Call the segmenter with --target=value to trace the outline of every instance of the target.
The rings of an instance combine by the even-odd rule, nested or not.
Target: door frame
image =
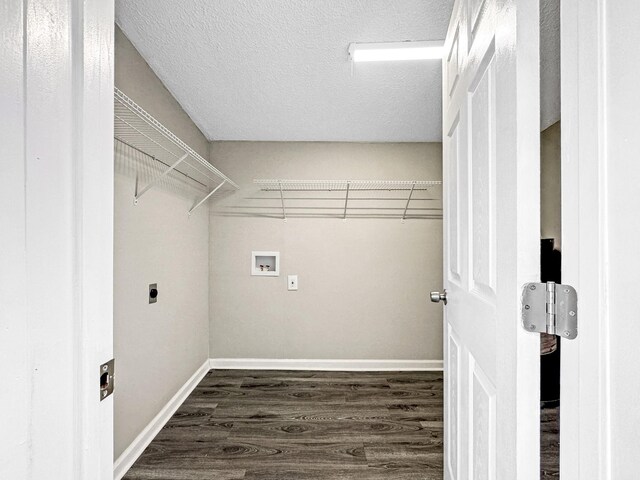
[[[76,65],[77,95],[81,96],[75,122],[80,123],[75,130],[83,132],[76,145],[78,154],[76,184],[77,239],[75,244],[79,279],[78,292],[78,318],[76,334],[80,339],[79,352],[80,362],[78,374],[82,378],[77,394],[82,400],[79,410],[79,457],[77,476],[82,479],[112,480],[114,468],[114,394],[102,401],[100,394],[99,366],[113,358],[113,273],[114,251],[114,103],[115,9],[114,0],[73,0],[77,15],[79,34],[75,39],[78,58],[83,60]]]
[[[640,119],[637,93],[640,71],[635,64],[640,36],[634,23],[640,13],[640,6],[631,1],[583,0],[561,0],[562,137],[562,199],[563,281],[576,287],[579,297],[578,338],[573,341],[562,340],[560,442],[560,477],[574,480],[633,478],[637,475],[637,427],[640,417],[637,400],[640,389],[636,368],[639,356],[637,345],[640,340],[636,321],[637,273],[640,269],[640,255],[636,247],[640,223],[637,212],[640,196],[638,187],[640,143],[636,130]]]
[[[602,98],[604,86],[604,27],[600,0],[561,0],[561,85],[562,113],[561,142],[563,282],[576,288],[579,295],[579,333],[576,341],[562,339],[561,378],[561,396],[562,408],[560,418],[560,474],[562,478],[581,479],[592,478],[609,479],[609,439],[607,433],[609,400],[606,394],[609,365],[608,358],[608,333],[606,323],[599,320],[606,311],[606,296],[600,294],[606,286],[607,269],[603,259],[606,252],[602,237],[606,234],[606,220],[600,207],[600,202],[604,186],[599,171],[604,154],[605,128],[602,116]],[[585,428],[589,428],[591,440],[588,444],[575,445]],[[586,389],[592,393],[589,401],[580,393]],[[588,177],[596,183],[590,185],[591,192],[586,191]],[[592,256],[591,268],[587,267],[586,255]]]
[[[113,397],[100,401],[100,365],[113,357],[113,154],[114,0],[35,0],[27,2],[9,1],[0,5],[0,30],[5,33],[0,58],[3,67],[0,76],[0,133],[3,157],[0,161],[0,245],[0,375],[9,384],[0,390],[0,422],[5,430],[0,437],[0,478],[44,479],[55,473],[55,478],[113,480]]]

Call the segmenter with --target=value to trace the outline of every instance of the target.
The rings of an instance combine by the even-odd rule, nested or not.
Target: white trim
[[[206,360],[198,369],[154,418],[142,431],[123,453],[119,457],[114,463],[114,480],[121,480],[127,472],[155,437],[204,377],[210,369],[210,360]]]
[[[443,371],[443,360],[355,360],[347,359],[343,360],[329,359],[267,359],[245,358],[211,358],[210,363],[210,369],[235,369],[258,370],[304,370],[327,371]]]
[[[114,0],[56,1],[3,2],[0,17],[2,36],[0,85],[2,164],[0,176],[0,217],[2,221],[0,263],[0,324],[1,378],[9,382],[0,395],[2,435],[0,457],[0,478],[30,479],[45,478],[107,480],[112,478],[113,450],[113,398],[101,401],[96,378],[101,364],[112,358],[113,258],[113,182],[112,101],[106,93],[113,89],[114,51]]]
[[[634,337],[628,336],[613,346],[611,342],[612,329],[625,323],[618,313],[630,310],[618,301],[613,310],[610,302],[631,291],[619,286],[631,286],[623,274],[634,269],[638,259],[633,251],[625,251],[625,270],[615,270],[616,244],[620,249],[622,237],[629,234],[614,226],[625,207],[638,198],[634,191],[611,193],[626,175],[633,179],[637,169],[631,169],[625,158],[633,158],[639,144],[616,126],[629,124],[627,115],[609,114],[609,106],[625,101],[628,111],[635,111],[637,106],[628,81],[618,82],[622,69],[620,59],[631,51],[627,46],[634,44],[634,38],[620,36],[619,32],[628,30],[626,23],[609,18],[612,9],[627,12],[632,2],[619,2],[613,7],[603,0],[566,0],[561,5],[562,153],[562,282],[573,285],[579,293],[580,322],[578,341],[562,340],[561,363],[561,395],[563,403],[572,407],[564,410],[560,418],[560,477],[579,480],[590,479],[628,478],[637,462],[634,456],[614,453],[617,445],[626,451],[629,441],[621,431],[618,435],[610,417],[613,410],[627,411],[620,395],[616,406],[612,395],[611,382],[615,371],[625,371],[612,368],[611,355],[616,351],[624,351]],[[609,156],[622,141],[625,155],[613,159]],[[626,79],[637,79],[639,70],[632,68],[625,72]],[[625,364],[633,364],[635,358],[626,357]],[[615,78],[615,88],[609,88],[610,78]],[[631,386],[624,398],[633,398]]]

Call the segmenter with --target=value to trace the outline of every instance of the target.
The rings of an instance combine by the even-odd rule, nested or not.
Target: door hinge
[[[521,316],[523,328],[530,332],[546,333],[560,336],[567,339],[575,339],[577,335],[577,292],[573,287],[553,282],[545,283],[528,283],[524,285],[522,295],[522,305]]]

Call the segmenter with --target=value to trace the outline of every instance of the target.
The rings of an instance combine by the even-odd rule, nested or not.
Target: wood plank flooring
[[[541,414],[541,480],[555,480],[559,479],[559,455],[560,451],[559,436],[559,407],[551,409],[542,409]]]
[[[209,372],[126,475],[124,480],[234,480],[441,480],[443,476],[443,378],[440,372],[329,372],[216,370]],[[542,411],[542,454],[541,479],[557,479],[558,409]]]
[[[310,372],[214,370],[208,374],[145,451],[125,477],[126,480],[220,480],[224,479],[267,480],[380,480],[384,479],[413,480],[443,479],[443,431],[443,378],[440,372]]]

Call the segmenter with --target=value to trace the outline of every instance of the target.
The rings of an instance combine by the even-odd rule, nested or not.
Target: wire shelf
[[[281,191],[285,192],[304,191],[347,191],[348,188],[351,191],[423,191],[442,184],[442,181],[411,181],[355,180],[286,180],[258,179],[253,182],[260,186],[262,191]]]
[[[267,218],[315,218],[339,218],[344,220],[348,218],[409,219],[442,219],[441,195],[437,191],[442,184],[441,181],[410,180],[406,181],[388,180],[290,180],[258,179],[253,182],[264,192],[272,192],[271,196],[259,198],[248,197],[247,200],[259,200],[263,205],[230,206],[216,214],[225,216],[253,216]]]
[[[212,165],[116,87],[114,91],[114,138],[130,147],[146,154],[162,164],[161,173],[148,183],[135,192],[135,198],[136,204],[141,196],[165,177],[173,172],[179,173],[203,187],[208,192],[205,197],[192,208],[189,213],[197,208],[215,193],[225,189],[239,189],[238,185]]]

